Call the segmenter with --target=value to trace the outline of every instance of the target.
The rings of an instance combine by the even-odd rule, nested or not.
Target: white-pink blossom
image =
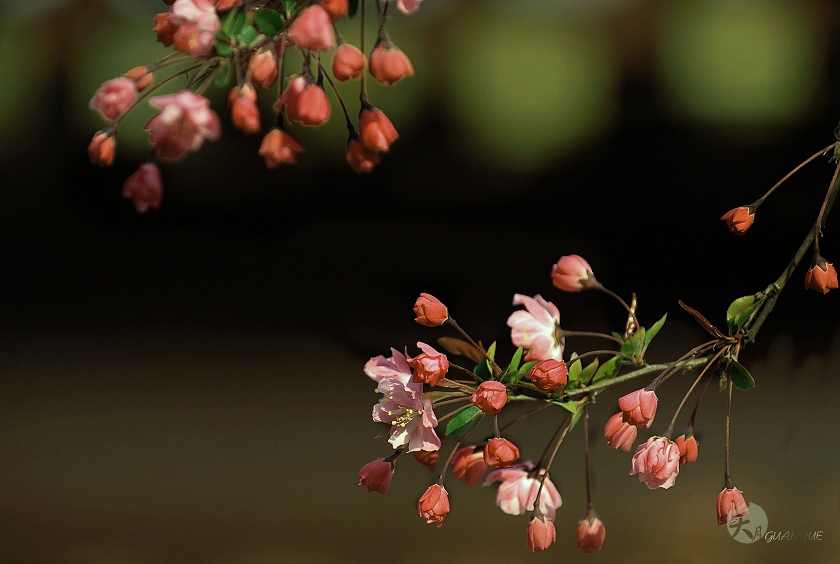
[[[434,429],[437,424],[437,419],[433,411],[431,401],[423,398],[423,384],[410,382],[405,384],[395,378],[385,378],[378,383],[378,391],[385,395],[385,399],[374,406],[372,416],[374,421],[391,425],[389,442],[394,449],[407,445],[407,452],[422,450],[427,451],[437,451],[442,444]]]
[[[404,385],[410,383],[412,376],[412,372],[405,355],[391,346],[392,357],[387,358],[382,355],[370,358],[364,365],[364,373],[373,380],[378,383],[384,379],[395,379],[399,381]]]
[[[511,314],[507,321],[507,325],[511,328],[511,339],[514,345],[523,347],[527,352],[525,361],[553,359],[562,361],[565,339],[557,338],[560,316],[559,311],[554,304],[545,300],[538,294],[532,298],[521,294],[514,294],[513,305],[524,305],[526,309],[517,311]]]
[[[180,51],[186,52],[197,58],[209,56],[214,51],[216,34],[221,26],[214,4],[209,0],[176,0],[172,5],[170,12],[170,22],[178,28],[173,37],[175,48]]]
[[[135,81],[124,77],[118,77],[107,81],[100,86],[89,103],[90,108],[96,110],[105,118],[109,120],[113,120],[131,106],[134,102],[138,92]]]
[[[162,110],[143,127],[150,131],[150,138],[162,159],[177,159],[187,151],[197,151],[205,138],[216,140],[220,134],[220,123],[217,114],[211,109],[209,100],[188,90],[184,90],[175,94],[158,96],[150,99],[150,104]]]
[[[540,485],[540,479],[545,471],[541,469],[537,472],[534,464],[529,459],[510,468],[495,470],[488,475],[483,485],[487,486],[497,481],[501,482],[498,487],[496,503],[505,513],[512,515],[519,515],[527,511],[533,511],[536,498]],[[549,519],[554,520],[557,510],[562,504],[561,496],[549,476],[546,476],[542,491],[540,495],[540,511]]]

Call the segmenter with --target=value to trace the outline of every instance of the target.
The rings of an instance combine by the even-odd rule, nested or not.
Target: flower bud
[[[357,137],[348,141],[346,152],[346,159],[351,168],[357,173],[370,173],[373,169],[380,161],[378,154],[374,151],[367,148]]]
[[[636,426],[626,423],[623,419],[623,413],[619,412],[614,415],[609,419],[604,428],[604,435],[607,441],[608,446],[615,449],[620,449],[629,452],[636,439],[638,430]]]
[[[417,10],[422,0],[397,0],[397,6],[400,11],[407,15],[411,14]]]
[[[680,451],[669,438],[653,436],[649,438],[646,443],[638,446],[632,460],[631,475],[638,474],[640,482],[645,484],[649,489],[663,488],[668,489],[674,484],[679,471]]]
[[[421,293],[415,302],[413,309],[416,316],[415,321],[421,324],[429,327],[433,327],[441,325],[449,319],[447,307],[435,297],[427,293]]]
[[[487,469],[487,465],[484,461],[484,448],[476,446],[468,446],[458,449],[453,455],[451,472],[453,477],[470,485],[476,485],[481,479]]]
[[[261,130],[260,113],[257,104],[257,94],[253,87],[249,84],[245,84],[244,86],[231,88],[228,98],[228,103],[231,113],[231,118],[233,126],[244,133],[249,134],[257,133]]]
[[[502,438],[492,438],[485,446],[483,456],[486,466],[496,468],[508,468],[512,467],[514,462],[519,459],[520,455],[519,449],[513,443],[506,439]]]
[[[137,171],[127,178],[123,186],[121,194],[125,199],[132,199],[135,207],[138,213],[144,213],[150,208],[158,209],[161,203],[163,187],[160,170],[156,164],[152,162],[147,162],[139,167]]]
[[[578,255],[567,255],[560,258],[556,264],[552,266],[551,276],[553,285],[560,290],[568,292],[578,292],[582,290],[593,286],[597,284],[591,268],[587,261]]]
[[[436,450],[432,451],[417,450],[412,452],[414,459],[419,463],[429,468],[430,471],[433,471],[439,460],[440,456],[440,452]]]
[[[387,152],[391,144],[399,137],[397,132],[392,123],[382,111],[376,108],[363,108],[360,113],[359,123],[360,129],[360,138],[363,144],[370,149],[376,151]]]
[[[99,112],[102,117],[108,120],[113,120],[132,106],[136,98],[138,91],[134,81],[124,77],[118,77],[107,81],[101,85],[92,98],[89,103],[90,108]]]
[[[155,15],[153,29],[157,39],[163,46],[168,47],[174,44],[174,35],[179,26],[172,23],[170,11]]]
[[[269,88],[275,83],[279,73],[276,56],[273,50],[269,49],[259,49],[252,54],[249,60],[248,68],[252,83],[258,86]]]
[[[370,55],[369,72],[382,84],[393,84],[404,77],[414,75],[414,69],[409,59],[402,50],[396,47],[388,46],[383,42],[374,48]]]
[[[126,72],[123,76],[135,81],[135,85],[138,92],[142,91],[149,87],[154,82],[154,74],[148,71],[147,66],[137,66]]]
[[[315,50],[331,50],[335,45],[335,37],[330,16],[326,10],[320,5],[312,5],[300,12],[291,25],[288,34],[297,46],[302,49]]]
[[[364,485],[368,492],[377,492],[384,495],[386,493],[392,479],[394,471],[394,463],[381,458],[368,463],[359,470],[358,475],[360,479],[359,485]]]
[[[811,265],[805,276],[805,288],[815,290],[825,294],[832,289],[838,289],[838,278],[837,273],[832,263],[827,262],[822,256],[817,255],[813,260]]]
[[[586,517],[578,523],[576,538],[577,547],[588,553],[592,553],[600,551],[605,539],[605,527],[603,523],[597,516],[593,510],[590,510]]]
[[[97,165],[102,167],[111,166],[114,162],[116,147],[116,143],[115,138],[112,132],[99,131],[93,137],[88,147],[88,154],[91,164]]]
[[[743,206],[732,209],[721,217],[721,220],[726,222],[727,226],[731,232],[741,235],[745,234],[753,223],[754,219],[754,210],[749,206]]]
[[[445,355],[437,351],[431,346],[421,342],[417,342],[417,345],[423,352],[409,362],[410,366],[415,369],[412,378],[412,382],[419,383],[426,383],[433,387],[442,379],[444,378],[448,370],[450,363]]]
[[[330,106],[323,87],[313,83],[306,85],[294,102],[289,99],[288,116],[290,121],[298,121],[305,125],[317,126],[327,122],[330,116]]]
[[[443,521],[450,510],[450,506],[446,489],[442,486],[437,484],[432,484],[421,497],[418,502],[418,511],[420,516],[426,520],[427,524],[436,523],[438,528],[441,526]]]
[[[618,406],[622,410],[624,421],[632,425],[648,428],[652,425],[656,412],[658,401],[655,392],[645,389],[640,389],[623,396],[618,401]]]
[[[296,152],[303,151],[303,148],[290,134],[275,127],[270,130],[264,137],[258,150],[258,154],[264,158],[267,168],[272,169],[282,164],[296,164]]]
[[[692,463],[696,461],[699,453],[699,444],[692,432],[688,431],[674,441],[680,452],[680,464]]]
[[[741,491],[734,487],[734,485],[730,488],[724,487],[717,498],[716,505],[718,525],[720,525],[738,520],[749,513],[748,506]]]
[[[341,17],[348,14],[349,10],[349,4],[348,0],[319,0],[319,4],[323,7],[328,14],[332,22],[334,22]]]
[[[506,403],[507,397],[506,387],[500,382],[491,380],[482,382],[477,389],[471,396],[470,401],[486,414],[495,414],[499,413]]]
[[[526,539],[528,546],[533,552],[546,550],[556,539],[556,531],[555,526],[552,520],[548,519],[543,515],[538,516],[532,516],[527,527]]]
[[[334,76],[337,80],[344,81],[353,78],[358,78],[362,76],[365,66],[365,58],[363,53],[356,47],[347,43],[342,43],[335,51],[332,62],[332,71]]]
[[[234,6],[241,7],[242,5],[242,0],[213,0],[214,7],[220,11],[224,11],[232,9]]]
[[[541,361],[532,367],[529,373],[530,379],[538,389],[545,391],[552,391],[557,389],[566,384],[568,377],[568,373],[567,368],[564,362],[553,359],[547,359]]]

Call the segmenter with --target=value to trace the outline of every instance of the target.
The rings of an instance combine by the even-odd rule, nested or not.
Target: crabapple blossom
[[[137,171],[127,178],[123,186],[122,192],[122,196],[127,199],[132,199],[137,212],[144,213],[150,208],[156,209],[160,206],[162,199],[163,186],[160,171],[157,165],[152,162],[147,162],[139,167]]]
[[[553,265],[551,272],[551,277],[553,285],[560,290],[568,292],[578,292],[584,289],[595,285],[595,278],[589,263],[584,259],[578,255],[565,255],[559,259],[557,263]]]
[[[270,88],[276,82],[279,72],[276,55],[272,49],[259,49],[252,54],[249,60],[248,67],[252,84],[266,88]]]
[[[430,471],[433,471],[439,460],[440,456],[440,451],[427,451],[419,450],[411,453],[417,462],[429,468]]]
[[[556,531],[555,526],[552,520],[542,515],[531,517],[526,532],[526,541],[528,546],[533,552],[546,550],[556,539]]]
[[[521,294],[514,294],[513,305],[524,305],[526,309],[517,311],[511,314],[506,322],[511,329],[511,340],[516,347],[520,346],[527,350],[525,361],[552,359],[562,361],[565,339],[558,336],[560,314],[556,306],[552,303],[543,299],[539,294],[532,298]]]
[[[407,452],[422,450],[431,451],[440,449],[441,442],[434,430],[437,420],[430,401],[423,398],[423,384],[409,382],[405,384],[396,379],[386,378],[379,381],[378,391],[385,395],[385,399],[374,406],[372,415],[373,421],[389,424],[391,428],[389,442],[394,449],[407,446]]]
[[[217,10],[224,11],[232,9],[234,6],[238,7],[242,7],[242,0],[213,0],[214,5]]]
[[[717,519],[719,525],[738,520],[749,513],[748,506],[741,491],[734,486],[730,487],[724,487],[720,493],[716,501]]]
[[[618,407],[622,410],[624,421],[637,427],[641,427],[650,428],[653,422],[655,416],[658,403],[658,399],[654,391],[645,389],[640,389],[623,396],[618,400]]]
[[[585,518],[579,522],[576,533],[576,543],[577,547],[588,553],[592,553],[600,551],[603,545],[606,533],[604,524],[597,516],[594,511],[590,511]]]
[[[349,0],[319,0],[319,3],[329,15],[330,19],[334,22],[343,16],[348,14],[349,8]]]
[[[353,78],[358,78],[362,76],[365,66],[365,55],[356,47],[347,43],[343,43],[335,50],[332,61],[332,71],[335,78],[340,81],[344,81]]]
[[[615,414],[609,419],[604,428],[604,433],[608,446],[615,449],[620,449],[629,452],[637,436],[638,428],[625,422],[623,418],[623,413],[620,412]]]
[[[89,103],[90,108],[97,111],[104,118],[108,120],[113,120],[122,113],[132,106],[138,93],[138,89],[134,80],[124,77],[117,77],[109,80],[102,84],[97,90]]]
[[[453,455],[451,464],[452,468],[451,472],[453,477],[470,485],[476,485],[481,479],[488,468],[484,460],[484,448],[479,446],[466,446],[458,449]]]
[[[397,6],[400,11],[407,15],[412,13],[416,11],[419,7],[422,1],[423,0],[397,0]]]
[[[383,112],[377,108],[364,108],[360,113],[359,121],[360,133],[360,138],[363,144],[369,149],[374,151],[387,152],[390,146],[399,136],[391,122]]]
[[[426,383],[433,387],[442,379],[444,379],[449,368],[449,362],[445,354],[440,353],[428,344],[418,341],[417,346],[422,350],[421,354],[413,358],[409,363],[415,370],[412,378],[412,382]]]
[[[410,60],[403,51],[396,47],[388,45],[384,42],[380,42],[370,54],[369,68],[370,74],[381,83],[391,85],[403,78],[414,75],[414,70]]]
[[[331,112],[324,88],[312,82],[307,78],[302,79],[306,82],[302,83],[297,77],[287,90],[289,95],[285,100],[287,108],[287,116],[290,122],[299,122],[305,125],[318,126],[328,121]],[[275,107],[281,106],[282,96]]]
[[[103,167],[112,165],[115,157],[116,143],[114,134],[110,131],[103,130],[96,133],[92,139],[88,147],[88,155],[91,163]]]
[[[822,257],[818,256],[813,261],[809,269],[806,274],[804,283],[806,289],[812,289],[825,294],[832,289],[838,289],[838,278],[837,273],[833,264],[828,262]]]
[[[415,321],[420,324],[430,327],[439,326],[446,322],[449,317],[447,307],[439,300],[430,294],[422,292],[415,302],[413,310],[416,315]]]
[[[216,34],[220,26],[220,22],[214,5],[208,0],[176,0],[172,5],[170,12],[170,22],[178,27],[173,36],[174,46],[177,50],[188,53],[195,58],[205,58],[214,51]]]
[[[392,479],[394,471],[394,465],[392,461],[381,458],[368,463],[359,470],[358,475],[360,479],[358,485],[364,485],[368,492],[377,492],[384,495],[387,491]]]
[[[209,99],[184,89],[178,93],[154,97],[149,100],[151,105],[162,110],[143,127],[150,131],[150,138],[162,159],[178,159],[187,151],[198,151],[205,138],[216,141],[220,134],[220,125],[218,116],[210,107]]]
[[[352,138],[347,142],[346,155],[346,161],[356,173],[370,173],[373,169],[380,161],[379,157],[377,152],[367,148],[359,138]]]
[[[450,510],[450,506],[446,489],[442,485],[436,484],[432,484],[426,491],[418,501],[418,511],[420,516],[426,520],[427,524],[436,523],[439,528]]]
[[[382,355],[370,358],[365,364],[363,370],[366,375],[378,383],[384,379],[395,379],[405,385],[411,381],[412,377],[412,373],[408,361],[403,353],[391,347],[392,356],[387,358]]]
[[[537,470],[531,460],[527,460],[510,468],[496,470],[490,473],[485,480],[484,486],[492,485],[496,481],[500,482],[497,492],[496,503],[505,513],[512,515],[519,515],[527,511],[533,511],[537,493],[540,487],[540,477],[545,473],[543,469]],[[556,514],[556,509],[562,505],[562,499],[556,487],[547,475],[540,496],[539,511],[549,519],[553,521]]]
[[[329,13],[320,5],[313,5],[304,9],[295,19],[289,29],[289,37],[298,48],[316,51],[333,49],[335,45],[335,37]]]
[[[234,127],[246,134],[252,134],[257,133],[261,130],[260,115],[259,109],[257,105],[257,93],[250,84],[246,84],[241,87],[234,87],[230,92],[228,98],[228,105],[230,106],[231,120]]]
[[[258,154],[264,158],[267,168],[272,169],[282,164],[296,164],[296,153],[304,150],[302,146],[288,133],[276,127],[270,130],[264,137],[258,150]]]
[[[649,489],[663,488],[667,489],[674,485],[679,470],[680,454],[679,449],[669,438],[653,436],[649,438],[646,443],[638,446],[632,460],[632,468],[629,475],[638,474],[640,482],[645,484]]]
[[[729,211],[721,217],[721,220],[726,222],[728,229],[735,234],[742,235],[746,233],[754,221],[754,215],[755,211],[749,206],[742,206]]]
[[[163,46],[168,47],[174,44],[174,36],[179,27],[172,22],[170,12],[158,13],[154,18],[154,23],[153,30],[157,39]]]
[[[568,377],[568,372],[564,362],[553,359],[547,359],[541,361],[532,367],[529,373],[530,379],[538,389],[545,391],[550,391],[555,390],[566,384]]]
[[[507,402],[507,390],[504,384],[498,381],[490,380],[481,383],[470,398],[470,401],[483,412],[487,414],[498,414]]]
[[[492,439],[485,445],[483,457],[486,466],[496,468],[507,468],[512,467],[513,463],[520,458],[520,453],[518,447],[507,439],[497,437]]]
[[[680,436],[674,441],[680,453],[680,464],[694,463],[697,460],[699,452],[699,444],[694,435],[686,433]]]
[[[134,81],[138,92],[142,91],[149,87],[154,82],[154,73],[150,72],[146,66],[137,66],[124,73],[124,77]]]

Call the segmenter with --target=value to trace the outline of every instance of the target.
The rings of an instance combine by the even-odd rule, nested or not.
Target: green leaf
[[[473,405],[463,407],[456,412],[447,425],[445,435],[461,438],[473,422],[477,425],[481,420],[476,418],[482,418],[484,414],[479,408]]]
[[[625,340],[625,336],[622,334],[614,331],[613,330],[612,335],[618,339],[623,342]]]
[[[237,11],[233,18],[231,25],[228,31],[231,36],[237,36],[242,30],[246,23],[246,13],[239,11]]]
[[[616,376],[620,370],[621,366],[621,357],[615,356],[605,362],[598,368],[592,381],[593,384],[606,379],[610,379]]]
[[[518,370],[523,354],[523,348],[520,346],[515,352],[512,358],[511,362],[509,366],[509,370],[514,373]]]
[[[667,317],[667,312],[662,318],[655,323],[645,332],[643,349],[643,353],[646,351],[650,343],[655,337],[661,329],[664,324]]]
[[[644,352],[645,332],[645,327],[640,327],[634,334],[627,339],[625,341],[621,348],[621,353],[633,359],[634,363],[640,362],[643,357]]]
[[[570,360],[573,361],[568,370],[568,374],[567,378],[569,383],[575,383],[580,380],[580,376],[582,369],[580,360],[576,360],[578,357],[577,353],[573,352],[571,355]]]
[[[349,0],[349,4],[348,15],[349,18],[353,18],[357,12],[359,1],[360,0]]]
[[[593,376],[596,372],[598,368],[600,361],[596,358],[593,362],[588,365],[585,369],[583,369],[580,375],[580,382],[584,383],[588,382]]]
[[[285,18],[283,14],[275,10],[263,8],[253,11],[255,22],[261,31],[266,35],[270,37],[273,37],[282,29],[285,22]]]
[[[729,371],[729,375],[734,386],[746,390],[755,387],[756,384],[753,378],[746,368],[737,361],[733,359],[730,364]]]
[[[536,365],[539,361],[530,361],[520,366],[516,373],[511,374],[509,378],[510,382],[514,383],[518,382],[522,380],[526,374],[528,374],[532,367]]]
[[[738,333],[754,314],[763,302],[763,299],[756,300],[756,295],[750,295],[739,298],[732,302],[727,310],[726,317],[730,335]]]
[[[231,74],[231,69],[230,65],[226,63],[221,63],[219,69],[219,70],[216,74],[213,81],[214,85],[218,87],[222,87],[226,86],[230,78]]]
[[[236,36],[236,37],[240,44],[247,45],[254,41],[257,36],[257,30],[253,26],[249,25],[245,25],[242,29]]]
[[[553,403],[560,406],[567,410],[573,414],[577,413],[578,405],[576,401],[571,401],[560,402],[556,401],[551,403]]]
[[[234,7],[226,16],[222,22],[218,33],[223,33],[228,37],[236,33],[232,31],[236,23],[237,19],[241,17],[244,23],[245,15],[241,13],[238,7]]]
[[[491,359],[495,360],[496,344],[495,340],[491,345],[487,351],[487,355],[486,356],[490,359]]]
[[[215,42],[216,51],[220,55],[224,57],[230,56],[231,52],[231,48],[228,43],[217,38]]]
[[[301,11],[302,6],[298,6],[297,0],[284,0],[283,4],[285,9],[287,13],[293,16],[297,14],[297,13]]]
[[[583,414],[584,410],[580,408],[573,414],[569,429],[571,431],[578,422]]]
[[[473,371],[477,376],[483,380],[488,380],[492,378],[492,371],[489,365],[489,361],[478,362]]]

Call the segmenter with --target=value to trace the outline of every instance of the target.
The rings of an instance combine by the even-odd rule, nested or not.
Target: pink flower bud
[[[259,109],[257,105],[257,94],[253,87],[247,84],[241,87],[234,87],[230,92],[228,98],[228,103],[231,113],[231,120],[234,127],[244,133],[249,134],[257,133],[261,130],[260,115]]]
[[[417,10],[422,0],[397,0],[397,6],[400,11],[407,15],[411,14]]]
[[[360,479],[359,485],[364,485],[368,492],[377,492],[384,495],[387,491],[392,479],[394,471],[394,467],[393,462],[386,461],[385,459],[377,459],[365,465],[359,470],[358,475]]]
[[[503,438],[494,438],[489,441],[485,447],[483,456],[486,466],[496,468],[508,468],[512,467],[514,462],[520,458],[520,453],[518,447],[508,440]]]
[[[529,374],[531,380],[538,389],[545,391],[552,391],[557,389],[566,384],[568,377],[568,373],[567,368],[564,362],[553,359],[547,359],[541,361],[532,367]]]
[[[636,439],[638,430],[636,426],[626,423],[623,419],[623,413],[619,412],[614,415],[609,419],[604,428],[604,433],[608,446],[615,449],[620,449],[629,452]]]
[[[805,277],[805,288],[814,290],[825,294],[832,289],[838,289],[838,278],[837,273],[832,263],[827,262],[822,256],[817,255],[814,259]]]
[[[330,116],[330,107],[324,89],[316,84],[312,83],[306,85],[300,93],[294,100],[289,99],[288,104],[288,119],[293,122],[298,121],[304,125],[317,126],[327,122]]]
[[[242,6],[242,0],[213,0],[214,7],[220,11],[226,11],[231,9],[235,6],[240,7]]]
[[[105,119],[112,120],[131,107],[134,102],[138,92],[137,88],[134,81],[128,78],[122,77],[118,77],[107,81],[100,86],[89,103],[90,108],[99,112]]]
[[[415,321],[421,324],[429,327],[433,327],[441,325],[446,322],[449,317],[447,307],[435,297],[427,293],[421,293],[414,305],[413,309],[416,316]]]
[[[577,547],[588,553],[592,553],[600,551],[604,542],[606,533],[604,524],[597,516],[593,510],[586,517],[580,521],[577,528],[576,541]]]
[[[410,366],[415,369],[412,378],[412,382],[426,383],[433,387],[446,375],[450,364],[446,356],[425,343],[417,342],[417,345],[423,352],[409,362]]]
[[[753,223],[754,219],[754,210],[747,206],[743,206],[732,209],[721,217],[721,220],[726,222],[727,226],[731,232],[741,235],[745,234]]]
[[[155,15],[153,29],[157,39],[163,46],[168,47],[174,44],[174,33],[178,30],[178,26],[172,23],[170,11]]]
[[[442,485],[434,484],[428,488],[418,501],[418,511],[420,516],[426,520],[427,524],[436,523],[438,528],[441,526],[443,521],[450,510],[450,506],[446,489]]]
[[[161,203],[163,187],[160,170],[157,165],[152,162],[146,162],[133,174],[125,181],[122,190],[122,196],[127,199],[132,199],[135,207],[138,213],[144,213],[150,208],[158,209]]]
[[[439,460],[440,456],[440,451],[430,451],[418,450],[412,452],[414,459],[419,463],[429,468],[430,471],[433,471]]]
[[[359,123],[360,129],[360,139],[370,150],[387,152],[391,144],[398,138],[398,134],[391,122],[383,112],[376,108],[364,108],[360,113]]]
[[[348,0],[319,0],[319,4],[323,7],[328,14],[332,22],[334,22],[341,17],[348,14],[349,8],[349,4]]]
[[[365,66],[365,58],[363,53],[356,47],[347,43],[342,43],[336,50],[333,56],[332,65],[332,70],[334,77],[338,80],[343,81],[352,78],[358,78],[362,76]]]
[[[724,487],[720,493],[716,501],[717,519],[719,525],[736,521],[748,514],[749,512],[748,506],[741,491],[734,487],[734,485],[730,488]]]
[[[556,264],[552,266],[551,276],[553,285],[560,290],[568,292],[578,292],[582,290],[593,286],[597,284],[591,268],[587,261],[578,255],[567,255],[560,258]]]
[[[357,137],[348,141],[346,152],[346,159],[351,168],[357,173],[370,173],[373,169],[380,161],[378,154],[374,151],[367,148]]]
[[[115,137],[112,132],[99,131],[93,137],[88,147],[88,154],[91,164],[97,165],[102,167],[111,166],[114,162],[116,147]]]
[[[649,489],[655,489],[659,487],[666,489],[670,488],[674,484],[679,471],[680,452],[676,445],[669,439],[655,436],[648,439],[646,443],[638,446],[632,460],[632,468],[629,475],[638,474],[640,482],[645,484]]]
[[[452,460],[452,473],[453,477],[470,485],[476,485],[481,479],[487,469],[487,465],[484,461],[484,447],[465,446],[454,453]]]
[[[296,153],[303,151],[303,147],[288,133],[277,128],[272,128],[264,137],[257,153],[264,158],[267,168],[272,169],[282,164],[296,164]]]
[[[680,463],[683,464],[693,463],[697,460],[699,452],[699,444],[696,438],[693,434],[683,434],[674,441],[680,453]]]
[[[654,391],[644,389],[640,389],[623,396],[618,401],[618,406],[622,410],[624,421],[634,426],[649,428],[652,424],[655,416],[658,403],[657,397]]]
[[[313,5],[301,11],[289,28],[289,36],[298,48],[312,50],[331,50],[335,45],[335,39],[330,16],[326,10],[321,5]]]
[[[506,403],[507,397],[506,387],[500,382],[491,380],[482,382],[477,389],[471,396],[470,401],[486,414],[494,414],[499,413]]]
[[[388,46],[384,43],[379,43],[371,53],[369,68],[371,75],[383,84],[393,84],[404,77],[410,76],[414,76],[414,70],[410,60],[403,51],[396,47]]]
[[[533,552],[546,550],[556,539],[556,530],[553,521],[542,515],[531,517],[527,528],[526,537],[526,541],[528,546]]]
[[[259,49],[252,54],[249,60],[248,69],[250,73],[251,80],[253,84],[266,88],[273,86],[278,76],[277,58],[273,50],[269,49]]]
[[[138,92],[142,91],[149,87],[154,82],[154,74],[148,71],[147,66],[137,66],[126,72],[123,76],[134,81]]]

